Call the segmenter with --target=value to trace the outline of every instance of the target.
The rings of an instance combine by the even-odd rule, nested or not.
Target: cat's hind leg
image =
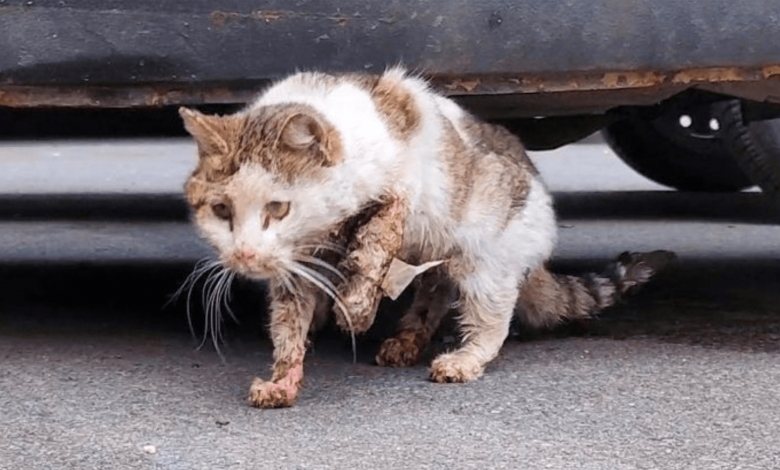
[[[438,356],[431,365],[431,379],[436,382],[466,382],[476,379],[483,373],[485,365],[496,357],[508,334],[520,288],[527,272],[545,261],[550,255],[554,245],[556,224],[550,197],[540,182],[531,179],[527,192],[514,195],[524,200],[523,204],[512,204],[500,198],[505,196],[502,192],[483,197],[481,202],[472,202],[466,217],[468,221],[458,230],[457,238],[461,253],[447,262],[447,270],[459,290],[459,320],[462,336],[462,347],[456,351]],[[505,208],[506,213],[497,218],[484,208],[486,204]]]
[[[430,379],[440,383],[451,382],[468,382],[476,379],[482,375],[486,364],[495,358],[508,335],[509,327],[518,293],[518,282],[514,277],[489,275],[483,268],[457,284],[460,291],[459,306],[461,311],[459,321],[463,337],[461,349],[440,355],[433,362],[430,369]]]
[[[376,362],[383,366],[398,367],[411,366],[417,364],[442,320],[449,310],[454,298],[455,288],[441,269],[434,269],[423,274],[419,283],[416,287],[414,299],[411,306],[400,319],[397,333],[383,342],[376,357]]]
[[[248,398],[250,405],[260,408],[276,408],[292,406],[296,401],[303,382],[303,366],[307,336],[320,295],[314,288],[302,282],[294,293],[282,286],[271,286],[271,296],[270,333],[274,348],[274,360],[272,376],[269,382],[256,377],[251,384]]]

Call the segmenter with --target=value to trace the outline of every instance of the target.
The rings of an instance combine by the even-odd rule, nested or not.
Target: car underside
[[[146,0],[118,0],[108,1],[6,0],[0,3],[0,119],[8,124],[56,110],[168,109],[181,105],[210,106],[218,110],[243,103],[270,82],[297,70],[322,70],[332,72],[377,72],[399,63],[429,79],[434,87],[455,99],[481,117],[501,123],[520,136],[530,149],[551,149],[601,131],[618,156],[646,177],[676,189],[699,191],[736,191],[756,184],[775,198],[780,195],[780,114],[780,40],[780,22],[774,0],[624,1],[554,2],[550,0],[450,2],[419,0],[377,2],[360,0],[290,2],[286,1],[200,0],[165,2]]]

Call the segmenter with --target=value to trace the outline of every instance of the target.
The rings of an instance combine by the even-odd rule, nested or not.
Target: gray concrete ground
[[[321,334],[306,362],[306,389],[295,409],[258,411],[245,405],[245,391],[252,377],[269,371],[271,348],[263,332],[262,289],[242,281],[236,284],[234,305],[240,324],[228,323],[222,359],[209,345],[198,351],[188,328],[184,301],[165,304],[197,259],[209,253],[187,224],[179,189],[194,157],[191,143],[171,140],[155,142],[0,144],[0,469],[170,469],[349,468],[764,469],[780,467],[779,353],[780,323],[778,277],[780,270],[780,229],[772,223],[775,214],[758,192],[723,195],[674,193],[647,182],[622,165],[601,145],[580,145],[534,156],[555,195],[561,221],[554,267],[567,273],[597,268],[622,250],[676,249],[681,259],[629,302],[610,310],[601,320],[548,333],[521,332],[510,339],[483,379],[468,385],[437,385],[427,382],[425,366],[387,370],[370,364],[378,342],[390,329],[399,305],[385,305],[376,329],[358,343],[358,362],[353,365],[348,344],[336,334]],[[447,331],[435,343],[437,351],[452,346]],[[195,300],[192,313],[197,331],[199,311]]]

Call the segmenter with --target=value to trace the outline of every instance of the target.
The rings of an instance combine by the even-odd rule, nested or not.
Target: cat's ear
[[[186,129],[193,137],[201,149],[208,151],[214,151],[222,153],[228,153],[229,149],[226,118],[214,115],[206,115],[192,109],[180,107],[179,113],[183,120]]]
[[[326,166],[332,165],[339,157],[336,147],[337,138],[331,135],[333,131],[328,129],[317,117],[304,113],[297,113],[287,118],[283,125],[278,143],[289,150],[306,153]]]
[[[291,116],[284,123],[280,137],[280,143],[288,148],[292,150],[305,150],[321,144],[325,137],[325,131],[321,123],[315,117],[305,114],[299,113]]]

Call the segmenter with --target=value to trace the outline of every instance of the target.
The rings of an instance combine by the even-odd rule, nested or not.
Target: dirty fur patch
[[[266,106],[229,116],[204,115],[186,108],[180,110],[186,126],[197,142],[199,156],[198,165],[192,175],[194,182],[187,190],[194,193],[191,200],[202,200],[197,193],[207,190],[198,182],[221,183],[237,172],[242,165],[249,162],[257,163],[286,183],[302,178],[315,177],[322,168],[332,166],[343,160],[343,149],[338,131],[313,107],[302,104]]]

